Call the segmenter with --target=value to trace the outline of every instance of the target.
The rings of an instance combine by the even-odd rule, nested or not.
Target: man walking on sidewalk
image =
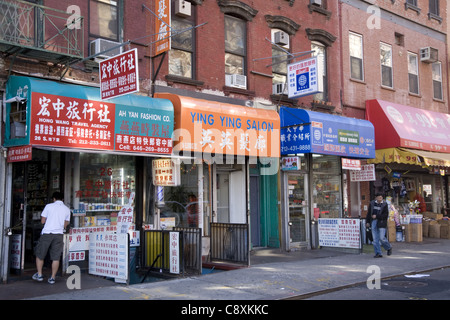
[[[54,202],[46,205],[41,215],[41,223],[44,224],[40,238],[35,250],[37,273],[33,274],[32,280],[43,281],[42,268],[43,270],[44,260],[49,250],[50,253],[50,258],[52,261],[52,272],[51,276],[48,280],[49,284],[54,284],[56,275],[59,268],[59,262],[63,249],[63,236],[64,230],[70,222],[70,210],[63,202],[63,195],[59,192],[54,192],[52,197]]]
[[[366,219],[366,225],[371,227],[372,229],[373,244],[375,253],[375,258],[382,258],[381,246],[386,250],[388,256],[392,254],[392,246],[387,239],[386,236],[387,221],[389,213],[387,203],[383,199],[383,194],[377,193],[375,199],[370,202],[368,213]]]

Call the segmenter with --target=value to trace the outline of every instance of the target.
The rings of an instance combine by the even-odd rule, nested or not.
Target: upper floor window
[[[414,6],[417,7],[417,0],[407,0],[406,3]]]
[[[245,75],[246,73],[246,27],[246,22],[243,20],[233,17],[234,16],[225,15],[225,74],[234,74]]]
[[[322,43],[316,42],[311,42],[311,51],[315,51],[311,54],[313,57],[317,57],[317,69],[319,73],[318,76],[319,88],[322,92],[318,93],[314,95],[314,99],[317,100],[328,101],[327,74],[327,66],[326,47]]]
[[[90,36],[95,37],[99,37],[109,39],[115,41],[119,41],[119,32],[118,5],[118,1],[110,0],[90,0],[89,5],[89,32]]]
[[[361,35],[350,32],[349,37],[349,46],[350,60],[351,78],[354,79],[364,81],[363,58],[363,39]]]
[[[433,91],[433,97],[434,99],[443,100],[442,78],[442,66],[441,62],[436,62],[432,64],[432,71]]]
[[[173,34],[179,32],[179,33],[171,38],[171,49],[169,52],[169,74],[189,78],[194,78],[194,65],[195,43],[194,36],[195,38],[194,26],[195,21],[193,13],[190,17],[179,17],[172,12],[171,27]]]
[[[415,94],[419,94],[419,83],[418,62],[418,58],[417,54],[411,53],[408,52],[408,70],[409,88],[409,92]]]
[[[392,47],[389,45],[384,43],[380,43],[380,52],[381,74],[381,80],[382,86],[393,88],[393,74],[392,70],[393,66],[392,61]]]
[[[434,15],[439,16],[440,12],[439,4],[439,0],[429,0],[429,13]]]
[[[289,35],[281,30],[277,29],[271,29],[272,37],[272,42],[277,43],[277,45],[272,45],[272,56],[273,94],[287,94],[287,66],[289,62],[288,60],[289,58],[290,46]]]

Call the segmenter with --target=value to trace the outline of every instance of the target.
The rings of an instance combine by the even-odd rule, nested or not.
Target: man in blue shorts
[[[49,284],[54,284],[56,275],[59,268],[60,259],[63,249],[63,232],[70,222],[70,210],[63,202],[63,196],[59,191],[52,194],[53,203],[46,205],[41,215],[41,223],[44,224],[39,241],[35,249],[37,273],[33,275],[32,279],[38,281],[43,281],[43,276],[42,271],[44,263],[44,259],[49,251],[50,257],[52,261],[52,272],[51,276],[48,280]]]

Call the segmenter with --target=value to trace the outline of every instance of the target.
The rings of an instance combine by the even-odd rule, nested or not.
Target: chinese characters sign
[[[38,145],[120,151],[170,154],[172,150],[172,114],[166,110],[135,107],[90,100],[33,92],[31,108],[31,128],[30,141],[31,145]]]
[[[102,99],[108,99],[127,94],[139,91],[139,75],[138,71],[137,48],[131,50],[100,62],[99,65],[100,90]]]
[[[321,90],[319,83],[319,68],[318,64],[317,57],[315,57],[308,59],[304,60],[291,64],[287,65],[288,89],[288,98],[297,98],[302,96],[314,94],[320,92]]]
[[[371,164],[367,165],[363,165],[361,166],[361,170],[351,170],[350,173],[350,179],[352,182],[361,181],[374,181],[376,180],[375,171],[375,166],[374,164]]]
[[[154,1],[155,5],[155,10],[157,17],[155,20],[155,30],[157,30],[154,57],[166,51],[170,50],[171,45],[170,30],[171,21],[170,19],[171,5],[171,0],[158,0]]]
[[[128,278],[128,234],[118,234],[111,232],[106,232],[102,233],[93,233],[90,235],[89,256],[89,273],[96,275],[117,278],[127,280]]]
[[[180,259],[179,240],[180,242],[179,236],[179,232],[170,232],[169,235],[170,240],[169,241],[170,261],[169,266],[170,264],[170,273],[179,274],[180,272]]]
[[[7,162],[14,162],[27,161],[31,160],[32,156],[32,147],[28,145],[28,146],[13,147],[9,148],[8,149],[7,158]]]
[[[341,219],[319,218],[318,220],[319,246],[332,247],[354,248],[358,249],[361,248],[360,233],[360,223],[359,219]]]
[[[356,158],[365,158],[369,159],[375,157],[375,142],[373,125],[368,121],[327,114],[301,109],[296,109],[284,107],[280,109],[281,127],[281,155],[304,153],[326,154]]]
[[[158,159],[152,161],[153,179],[153,184],[156,186],[178,186],[180,183],[180,165],[176,163],[171,159]]]

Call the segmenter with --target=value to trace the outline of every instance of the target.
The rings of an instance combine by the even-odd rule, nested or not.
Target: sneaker
[[[388,250],[387,249],[387,254],[389,257],[392,253],[392,248]]]
[[[42,282],[43,280],[43,276],[38,274],[39,273],[35,273],[32,277],[32,279],[37,281]]]
[[[55,279],[51,277],[48,279],[48,283],[51,284],[55,284]]]
[[[373,257],[376,258],[381,258],[384,257],[380,254],[377,254]]]

